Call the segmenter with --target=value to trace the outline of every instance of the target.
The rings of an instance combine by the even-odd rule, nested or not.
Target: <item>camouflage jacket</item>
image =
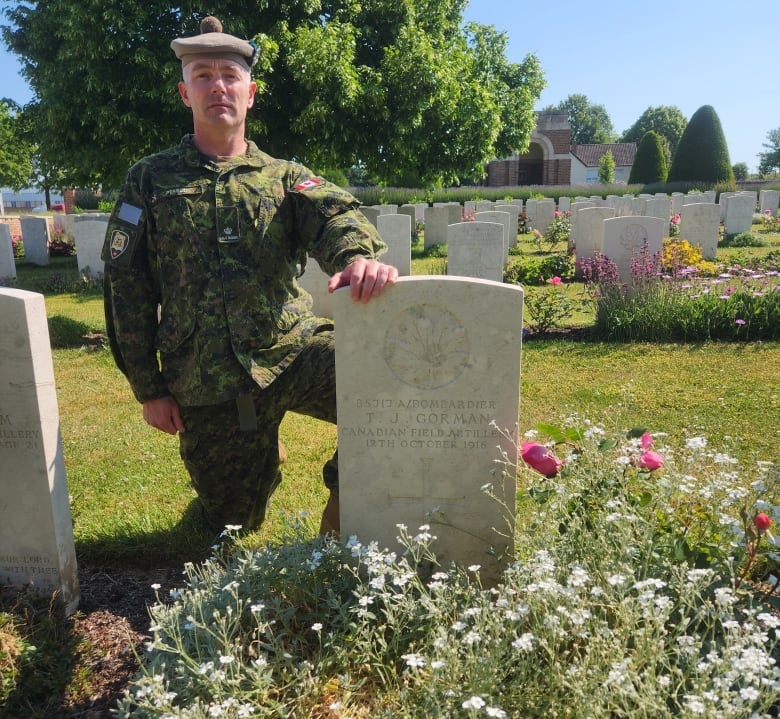
[[[143,159],[132,167],[112,213],[104,243],[106,319],[110,343],[117,365],[126,375],[138,402],[172,394],[184,406],[209,405],[235,398],[257,384],[264,388],[289,365],[321,322],[311,313],[312,297],[295,281],[310,254],[327,274],[334,274],[359,255],[370,258],[387,249],[372,226],[357,209],[360,203],[346,191],[318,177],[299,164],[272,158],[250,143],[246,154],[217,165],[197,150],[192,136],[186,136],[178,146]]]

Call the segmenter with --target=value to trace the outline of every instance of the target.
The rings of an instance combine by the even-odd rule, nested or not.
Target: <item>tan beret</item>
[[[256,61],[256,46],[248,41],[222,32],[222,24],[218,19],[208,16],[201,21],[199,35],[174,39],[170,45],[183,66],[197,58],[212,56],[227,57],[243,63],[249,69]]]

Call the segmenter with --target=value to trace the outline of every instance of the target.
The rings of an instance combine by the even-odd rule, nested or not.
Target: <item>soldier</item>
[[[151,426],[179,437],[180,453],[210,525],[216,530],[233,523],[252,530],[262,523],[269,497],[281,480],[278,428],[288,409],[331,422],[336,422],[334,341],[332,324],[312,314],[312,299],[295,280],[310,254],[330,276],[328,291],[347,285],[354,301],[367,302],[397,280],[398,270],[375,259],[386,248],[372,225],[360,214],[356,198],[299,164],[272,158],[245,137],[245,121],[257,87],[250,77],[257,51],[253,44],[223,32],[218,19],[205,18],[198,36],[175,39],[170,45],[182,64],[181,101],[192,110],[194,132],[173,148],[142,159],[131,168],[112,213],[104,245],[106,321],[111,350]],[[337,461],[334,454],[322,471],[330,493],[319,531],[339,534]]]

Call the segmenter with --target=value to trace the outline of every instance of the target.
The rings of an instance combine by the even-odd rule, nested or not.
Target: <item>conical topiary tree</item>
[[[720,121],[714,109],[709,104],[700,108],[693,114],[684,131],[674,156],[667,180],[670,182],[687,181],[713,183],[725,182],[734,184],[734,177],[727,146]]]
[[[654,131],[647,131],[639,143],[628,181],[629,184],[647,184],[666,181],[668,172],[661,136]]]

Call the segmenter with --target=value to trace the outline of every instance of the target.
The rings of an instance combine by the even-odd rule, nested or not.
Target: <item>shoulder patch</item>
[[[322,184],[322,181],[316,178],[311,178],[294,186],[294,190],[298,191],[302,191],[307,190]]]
[[[111,235],[109,245],[109,249],[112,260],[115,260],[125,253],[130,246],[130,235],[122,229],[114,229]]]

